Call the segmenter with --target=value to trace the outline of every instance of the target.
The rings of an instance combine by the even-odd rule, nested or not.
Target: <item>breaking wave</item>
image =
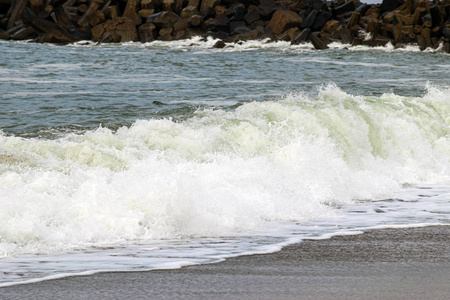
[[[358,199],[377,199],[399,192],[404,185],[448,182],[450,163],[450,88],[429,87],[424,97],[405,97],[388,93],[380,97],[349,95],[334,85],[324,86],[315,96],[292,92],[277,101],[247,103],[231,111],[202,109],[184,121],[162,120],[138,120],[130,126],[113,131],[103,127],[81,134],[70,133],[56,140],[32,139],[0,135],[0,257],[9,257],[21,254],[44,254],[106,244],[155,239],[173,239],[189,237],[220,237],[261,230],[271,221],[300,221],[335,216],[338,205],[351,203]]]

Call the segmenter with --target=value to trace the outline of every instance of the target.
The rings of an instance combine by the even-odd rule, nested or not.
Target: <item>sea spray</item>
[[[333,84],[320,89],[316,97],[295,93],[288,94],[277,101],[254,102],[245,104],[231,111],[216,109],[200,109],[191,117],[183,121],[168,119],[139,120],[116,131],[101,127],[83,134],[71,134],[55,139],[28,139],[2,134],[0,141],[0,257],[9,257],[21,254],[46,254],[116,243],[132,243],[145,240],[230,236],[264,229],[272,221],[303,221],[334,216],[340,205],[363,199],[378,199],[398,192],[404,184],[413,185],[426,182],[445,182],[448,178],[450,159],[449,127],[450,123],[450,93],[448,88],[429,87],[426,96],[415,98],[389,94],[378,97],[347,94]]]

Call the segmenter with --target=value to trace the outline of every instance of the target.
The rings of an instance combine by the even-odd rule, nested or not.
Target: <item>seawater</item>
[[[233,256],[272,252],[306,238],[326,238],[338,234],[356,234],[371,228],[424,226],[450,223],[450,56],[438,50],[421,52],[415,47],[396,49],[392,47],[370,48],[335,44],[327,51],[314,51],[311,45],[291,46],[287,43],[248,42],[219,50],[211,48],[215,41],[193,40],[165,43],[106,45],[81,44],[62,46],[0,42],[0,93],[0,287],[58,277],[107,271],[135,271],[172,268],[193,264],[217,262]]]

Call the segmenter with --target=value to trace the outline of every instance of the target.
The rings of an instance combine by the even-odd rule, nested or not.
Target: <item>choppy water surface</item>
[[[79,45],[59,46],[1,42],[0,79],[0,254],[0,286],[77,274],[111,270],[141,270],[178,267],[189,264],[215,262],[231,256],[272,251],[305,238],[325,238],[338,233],[354,233],[369,228],[396,226],[419,226],[450,223],[450,75],[450,56],[439,51],[420,52],[414,47],[403,49],[334,46],[331,50],[316,52],[308,45],[292,47],[287,43],[251,42],[220,50],[212,49],[213,41],[201,42],[195,40],[167,43],[86,46]]]

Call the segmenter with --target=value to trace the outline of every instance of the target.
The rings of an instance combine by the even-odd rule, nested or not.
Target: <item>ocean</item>
[[[63,46],[0,41],[0,287],[70,276],[112,271],[136,271],[177,268],[188,265],[219,262],[229,257],[277,251],[286,245],[309,239],[324,239],[339,234],[358,234],[370,228],[396,228],[450,224],[450,56],[437,49],[421,52],[414,45],[397,50],[390,46],[376,48],[331,44],[329,50],[317,51],[309,44],[293,46],[286,42],[251,41],[218,49],[211,48],[217,41],[194,39],[184,41],[101,45],[82,43]]]

